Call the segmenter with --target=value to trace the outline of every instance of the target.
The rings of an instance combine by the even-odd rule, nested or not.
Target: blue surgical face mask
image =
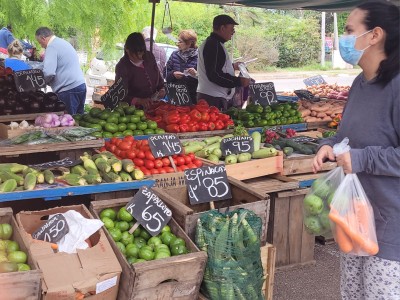
[[[373,30],[370,30],[358,36],[352,35],[343,35],[339,37],[339,49],[342,59],[346,62],[352,65],[357,65],[361,58],[365,50],[371,46],[372,45],[370,45],[365,48],[361,50],[359,50],[355,49],[355,47],[356,39],[372,31]]]

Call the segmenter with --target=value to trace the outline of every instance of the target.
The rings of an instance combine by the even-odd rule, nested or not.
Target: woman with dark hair
[[[116,74],[115,81],[122,77],[125,86],[128,90],[126,101],[134,105],[140,106],[147,109],[154,100],[159,100],[165,96],[164,82],[159,70],[153,54],[146,50],[146,46],[145,41],[141,33],[136,32],[129,35],[126,40],[124,48],[125,53],[116,66]]]
[[[313,163],[314,171],[319,171],[324,160],[335,160],[331,146],[341,141],[345,136],[349,138],[351,150],[336,157],[337,165],[343,167],[345,173],[357,173],[359,179],[373,208],[379,251],[375,256],[357,256],[341,253],[341,293],[343,299],[400,299],[400,117],[399,32],[399,8],[389,2],[367,2],[360,5],[350,13],[346,24],[345,33],[339,40],[340,53],[345,62],[362,67],[362,72],[353,82],[340,126],[334,137],[323,140]]]
[[[164,72],[167,82],[183,83],[187,85],[189,94],[193,102],[195,102],[196,96],[196,92],[198,83],[197,76],[197,62],[198,58],[197,35],[193,30],[183,30],[179,33],[177,47],[178,45],[178,50],[173,52],[170,57],[166,65]]]

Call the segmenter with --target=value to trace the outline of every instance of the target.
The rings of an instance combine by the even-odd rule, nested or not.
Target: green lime
[[[127,128],[125,123],[119,123],[118,126],[118,131],[122,132],[126,130]]]
[[[115,123],[108,123],[104,126],[104,130],[108,132],[115,133],[118,131],[118,125]]]
[[[108,217],[105,217],[101,218],[101,220],[104,224],[105,228],[108,229],[114,228],[114,224],[115,225],[113,220],[112,220]]]
[[[138,258],[140,259],[137,259],[135,263],[146,262],[146,260],[144,259]]]
[[[132,130],[132,131],[137,129],[137,125],[134,123],[127,123],[127,128],[128,130]]]
[[[178,244],[179,245],[175,245],[171,247],[171,252],[173,256],[177,255],[186,254],[187,252],[187,250],[185,246]]]
[[[154,257],[155,260],[158,259],[166,258],[171,257],[171,254],[167,252],[157,252]]]
[[[150,135],[155,134],[155,130],[151,129],[145,129],[144,131],[144,135]]]
[[[129,244],[127,245],[126,246],[126,255],[129,257],[133,257],[137,258],[139,253],[139,247],[135,244]]]
[[[155,248],[155,252],[162,251],[166,251],[170,252],[170,250],[168,246],[164,244],[158,244],[160,245],[156,245]]]
[[[146,245],[146,240],[141,237],[135,237],[134,240],[134,244],[138,246],[139,249]]]
[[[103,217],[107,217],[111,219],[111,220],[115,220],[117,215],[117,214],[115,210],[111,208],[107,208],[103,210],[100,213],[100,218],[102,219]]]
[[[118,212],[117,218],[122,221],[131,222],[133,220],[133,216],[129,213],[125,207],[123,205],[123,208],[122,206]]]
[[[111,124],[118,124],[118,119],[119,121],[118,117],[110,117],[106,120],[107,124],[113,123]]]
[[[141,130],[134,130],[133,133],[134,136],[144,135],[144,132]]]
[[[5,241],[1,240],[0,241],[0,252],[6,251],[7,245],[7,243]]]
[[[133,244],[134,240],[134,236],[129,233],[128,231],[124,231],[123,233],[122,231],[122,236],[120,242],[124,244],[124,245]]]
[[[4,223],[2,224],[0,224],[1,228],[1,234],[0,239],[6,240],[10,239],[13,233],[13,230],[10,224]]]
[[[19,244],[15,241],[9,241],[7,244],[6,251],[9,253],[17,251],[20,249]]]
[[[136,109],[134,106],[127,106],[129,107],[124,107],[125,114],[128,115],[133,115]]]
[[[109,229],[109,232],[112,237],[114,241],[118,242],[122,238],[122,234],[120,230],[120,229],[114,227],[114,228]]]
[[[111,112],[110,116],[112,117],[119,118],[121,115],[119,111],[118,112],[116,108],[113,112]]]
[[[113,137],[122,137],[123,136],[122,132],[115,132],[113,135]]]
[[[132,136],[133,135],[133,131],[131,130],[125,130],[124,132],[123,130],[123,135],[126,136]]]
[[[119,123],[128,123],[129,122],[129,118],[125,116],[123,116],[119,118]]]
[[[142,110],[135,110],[134,115],[141,117],[145,115],[144,111]]]
[[[134,237],[139,237],[142,230],[139,226],[133,233]],[[133,226],[132,224],[131,228]]]
[[[143,130],[143,132],[146,128],[147,130],[147,123],[143,122],[141,122],[137,124],[137,127],[139,130]]]
[[[151,247],[145,246],[143,246],[139,251],[139,258],[143,259],[147,261],[153,260],[155,256],[155,254],[151,249]]]
[[[103,132],[102,136],[103,134],[103,138],[112,138],[113,136],[113,134],[109,132]]]
[[[165,130],[160,128],[156,128],[158,129],[155,129],[155,133],[157,134],[161,134],[165,133]]]
[[[130,122],[133,123],[139,123],[140,121],[140,116],[135,115],[131,115],[133,116],[130,116]]]
[[[151,120],[147,121],[147,128],[150,129],[156,129],[157,127],[157,123],[154,121],[149,121]]]
[[[127,259],[130,264],[132,264],[136,262],[137,260],[137,258],[135,257],[129,256],[127,255],[128,258]]]
[[[161,239],[163,243],[163,244],[168,245],[170,245],[170,242],[174,239],[176,238],[174,234],[170,232],[165,232],[161,234]]]
[[[121,252],[121,253],[125,255],[126,254],[126,250],[125,245],[121,242],[116,242],[117,247],[118,247]]]
[[[120,222],[115,222],[114,224],[115,228],[119,229],[121,232],[121,233],[125,231],[129,230],[129,223],[125,221],[118,221]]]

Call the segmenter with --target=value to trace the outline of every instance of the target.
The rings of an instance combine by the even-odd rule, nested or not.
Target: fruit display
[[[337,116],[342,114],[344,107],[345,103],[344,101],[332,100],[313,102],[305,100],[298,101],[299,105],[299,111],[304,119],[304,121],[308,123],[313,122],[325,122],[323,121],[330,122],[334,120]]]
[[[259,159],[271,157],[278,155],[280,153],[273,147],[266,147],[261,148],[261,134],[258,132],[253,132],[251,136],[253,138],[254,146],[254,153],[249,153],[231,154],[223,158],[223,154],[221,148],[221,139],[226,138],[234,137],[234,134],[226,135],[223,137],[216,136],[207,138],[201,141],[198,140],[182,142],[186,153],[190,153],[194,152],[195,156],[209,160],[216,163],[220,163],[220,159],[224,159],[224,163],[228,165],[233,164],[240,163],[248,161],[252,159]]]
[[[100,212],[100,219],[118,247],[121,252],[131,264],[170,257],[188,253],[185,240],[172,233],[170,227],[167,225],[163,227],[159,235],[152,237],[141,225],[130,235],[129,230],[137,222],[126,209],[125,207],[121,207],[118,211],[111,208],[106,208]]]
[[[120,137],[132,135],[136,136],[141,135],[160,134],[166,132],[162,129],[158,128],[157,123],[147,119],[143,110],[140,110],[124,102],[120,102],[118,106],[112,111],[108,109],[102,109],[95,107],[90,109],[89,113],[82,115],[74,115],[73,117],[79,126],[98,129],[99,130],[92,135],[101,138],[101,137],[105,138]]]
[[[347,100],[350,88],[350,86],[340,86],[336,84],[318,84],[320,85],[316,85],[308,86],[307,89],[309,91],[315,96],[320,98],[324,98],[342,100]]]
[[[175,172],[168,157],[159,158],[155,158],[152,153],[148,144],[148,140],[135,140],[133,136],[128,136],[123,139],[113,138],[105,143],[105,147],[100,150],[104,151],[107,150],[113,153],[118,157],[132,160],[136,168],[140,169],[146,176],[149,175],[171,173]],[[204,164],[202,161],[196,158],[194,154],[189,152],[184,152],[188,154],[173,155],[172,158],[179,172],[188,169],[200,167]]]
[[[0,273],[4,273],[20,271],[26,271],[31,270],[30,266],[26,264],[28,256],[25,252],[20,250],[20,245],[16,241],[10,240],[13,234],[13,229],[11,225],[6,223],[2,223],[4,224],[0,224]]]
[[[233,122],[229,115],[221,113],[219,109],[213,106],[209,106],[205,100],[199,100],[197,104],[192,106],[176,106],[166,103],[160,104],[158,107],[147,112],[146,116],[157,123],[159,127],[165,129],[166,132],[175,133],[222,130],[233,126]]]
[[[281,125],[300,123],[304,122],[300,112],[298,110],[298,103],[285,103],[283,104],[276,104],[269,106],[264,107],[258,104],[249,104],[245,110],[235,108],[231,108],[226,112],[234,119],[235,125],[242,125],[248,128]]]

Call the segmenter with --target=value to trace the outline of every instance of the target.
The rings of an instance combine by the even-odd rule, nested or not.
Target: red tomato
[[[186,165],[184,165],[180,166],[180,167],[182,171],[189,169],[190,168]]]
[[[145,152],[145,158],[149,160],[154,161],[155,159],[155,158],[150,150],[149,150]]]
[[[161,168],[159,169],[158,169],[160,174],[164,174],[167,173],[165,169],[166,168]]]
[[[182,157],[177,157],[176,159],[178,167],[179,166],[186,164],[185,163],[185,159]]]
[[[148,145],[144,146],[142,144],[141,150],[144,151],[151,151],[149,146]]]
[[[192,162],[198,167],[202,167],[203,163],[201,160],[197,159],[196,159]]]
[[[107,150],[105,146],[102,147],[98,150],[101,152],[103,152]]]
[[[192,160],[189,156],[185,156],[184,158],[186,166],[188,164],[190,164],[192,163]]]
[[[155,158],[154,164],[155,168],[159,169],[163,167],[163,163],[161,159],[157,158],[156,160]]]
[[[187,165],[188,168],[190,169],[197,168],[197,166],[196,165],[192,163],[192,164]]]
[[[160,174],[159,169],[153,169],[149,171],[152,173],[150,174]]]
[[[115,137],[112,137],[110,141],[112,145],[113,144],[116,145],[116,143],[119,139]]]
[[[142,144],[142,140],[137,140],[136,142],[137,148],[140,148]]]
[[[190,153],[186,155],[190,157],[192,161],[196,158],[195,157],[194,153]]]
[[[110,152],[115,153],[116,147],[116,145],[112,144],[111,143],[108,149]]]
[[[133,142],[134,141],[134,137],[132,136],[125,136],[123,140],[126,141],[127,141],[130,142],[128,141]]]
[[[146,159],[144,162],[145,167],[150,170],[153,169],[154,169],[155,165],[153,161],[151,160]]]
[[[145,154],[144,151],[141,150],[137,152],[136,156],[141,159],[144,159],[145,158]]]
[[[136,153],[135,152],[131,150],[132,151],[126,151],[126,156],[127,158],[132,160],[136,157]]]
[[[178,172],[182,172],[183,171],[180,165],[179,167],[178,165],[177,170]]]
[[[122,158],[126,158],[126,151],[122,151],[121,149],[119,156]]]
[[[176,158],[173,158],[173,161],[176,166],[177,164],[177,162]]]
[[[165,169],[167,173],[172,173],[176,171],[171,167],[164,167],[164,169]]]
[[[142,140],[142,146],[148,146],[148,140]]]
[[[118,139],[115,143],[115,144],[118,148],[119,146],[122,142],[122,140]]]
[[[172,156],[175,160],[178,156],[179,155],[177,155],[176,154]]]
[[[144,162],[143,159],[138,158],[134,158],[133,161],[135,165],[139,167],[144,166]]]
[[[161,159],[164,167],[166,167],[170,166],[171,162],[170,162],[169,158],[165,157]]]
[[[151,175],[151,173],[148,169],[144,168],[141,169],[145,176],[147,176]]]
[[[122,141],[124,142],[122,142],[118,145],[119,149],[125,151],[130,149],[130,144],[126,142]]]
[[[116,156],[120,156],[121,150],[117,148],[116,148],[114,152],[113,152]]]

